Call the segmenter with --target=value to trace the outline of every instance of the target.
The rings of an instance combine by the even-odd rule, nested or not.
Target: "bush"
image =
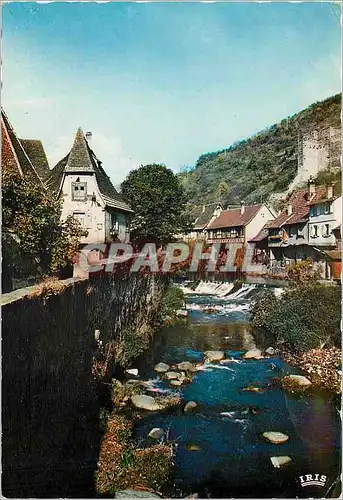
[[[185,307],[185,299],[184,292],[177,286],[173,284],[170,284],[163,298],[162,302],[161,311],[160,313],[162,318],[170,317],[174,317],[176,315],[176,311]]]
[[[259,338],[263,336],[269,341],[298,353],[319,347],[340,345],[340,316],[341,292],[339,286],[330,286],[313,283],[287,289],[279,298],[272,297],[272,292],[268,291],[256,297],[251,309],[252,326]]]

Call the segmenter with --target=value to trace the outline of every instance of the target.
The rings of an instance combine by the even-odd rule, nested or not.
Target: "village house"
[[[90,147],[91,134],[87,133],[86,139],[80,127],[77,131],[73,145],[70,151],[51,171],[47,181],[48,187],[55,192],[56,196],[63,201],[61,218],[64,220],[71,215],[80,222],[83,228],[87,231],[87,235],[81,239],[81,244],[94,243],[104,243],[112,241],[118,241],[125,242],[129,241],[129,226],[133,211],[118,193],[104,170],[100,161]]]
[[[308,188],[294,192],[289,198],[285,209],[280,213],[278,217],[266,224],[263,229],[265,242],[267,237],[269,268],[270,272],[277,274],[284,273],[287,266],[310,257],[317,268],[321,270],[323,277],[330,277],[330,271],[322,252],[317,250],[316,246],[336,246],[336,241],[332,229],[340,224],[341,218],[337,215],[341,205],[341,199],[333,196],[332,187],[317,186],[311,178],[308,183]]]
[[[2,135],[1,154],[1,163],[2,171],[12,172],[23,178],[25,177],[41,184],[49,171],[49,167],[46,155],[41,141],[28,139],[20,139],[16,133],[3,109],[1,109],[1,131]]]
[[[200,214],[196,218],[194,222],[193,228],[186,234],[182,235],[182,239],[187,241],[192,240],[204,240],[206,237],[206,227],[223,211],[223,207],[221,203],[210,203],[202,206]]]
[[[242,204],[242,206],[237,208],[229,209],[222,211],[218,216],[208,224],[205,230],[207,235],[207,243],[241,243],[244,245],[259,232],[268,221],[274,219],[275,215],[265,204],[259,204],[246,206]]]

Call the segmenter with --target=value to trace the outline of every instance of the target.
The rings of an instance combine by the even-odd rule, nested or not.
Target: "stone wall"
[[[92,373],[93,362],[97,349],[94,337],[94,329],[99,329],[105,346],[117,338],[124,327],[153,319],[165,283],[150,276],[141,280],[136,276],[122,276],[117,279],[99,275],[90,280],[75,278],[14,291],[2,296],[2,494],[7,497],[88,497],[93,495],[93,476],[96,465],[101,434],[99,424],[102,388],[107,392],[108,385],[95,381]]]

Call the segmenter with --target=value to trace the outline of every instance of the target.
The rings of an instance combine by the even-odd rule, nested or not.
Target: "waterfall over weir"
[[[261,288],[261,285],[244,283],[238,284],[231,282],[221,282],[205,281],[201,281],[194,290],[184,285],[180,285],[183,291],[186,295],[195,294],[214,295],[222,298],[228,296],[232,299],[241,299],[246,298],[254,293],[257,289]],[[273,289],[276,296],[281,294],[284,289],[280,287],[278,287]]]

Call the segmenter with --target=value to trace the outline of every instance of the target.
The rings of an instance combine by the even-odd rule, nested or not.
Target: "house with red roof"
[[[318,268],[322,268],[323,277],[329,277],[330,272],[322,253],[315,248],[326,243],[335,246],[336,242],[332,229],[335,225],[340,224],[341,216],[334,215],[332,207],[336,199],[335,212],[340,208],[339,197],[334,198],[330,188],[323,186],[317,186],[311,178],[308,183],[308,188],[294,192],[287,201],[286,208],[273,220],[267,223],[263,229],[263,236],[260,240],[267,244],[269,252],[269,267],[272,273],[284,273],[286,266],[308,258],[312,260]],[[321,225],[321,236],[319,236],[319,221]],[[258,234],[251,242],[259,240]]]
[[[93,243],[105,243],[118,240],[124,242],[129,241],[129,226],[133,211],[118,193],[102,166],[102,162],[99,160],[90,146],[91,134],[86,138],[80,127],[76,133],[73,145],[69,153],[51,170],[46,182],[48,186],[58,199],[62,200],[62,221],[71,216],[78,220],[88,234],[80,240],[82,244]]]
[[[1,108],[1,133],[2,137],[1,148],[1,167],[3,172],[10,172],[23,178],[24,177],[32,180],[41,184],[49,172],[49,167],[46,155],[41,141],[29,139],[20,139],[11,124],[4,110]]]
[[[275,215],[271,209],[264,204],[258,204],[246,206],[243,204],[239,207],[231,208],[224,210],[206,227],[207,239],[208,243],[240,243],[244,245],[259,232],[265,225],[269,221],[273,220]]]

